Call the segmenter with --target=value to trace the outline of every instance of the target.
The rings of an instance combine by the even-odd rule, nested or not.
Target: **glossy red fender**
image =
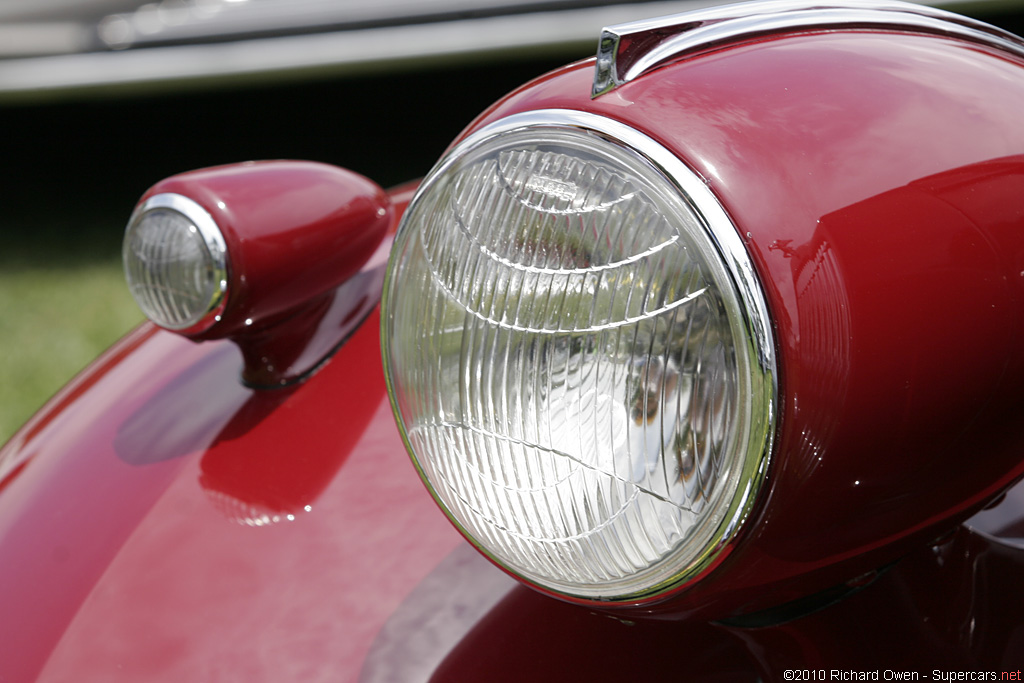
[[[893,32],[845,32],[777,36],[677,61],[591,100],[592,61],[538,79],[488,110],[467,132],[514,113],[547,108],[592,112],[629,124],[672,150],[703,178],[733,219],[760,275],[774,321],[780,368],[780,417],[768,484],[740,542],[712,577],[650,611],[680,615],[699,611],[714,616],[762,609],[849,581],[897,559],[915,545],[941,535],[1021,475],[1024,434],[1019,387],[1024,380],[1024,348],[1021,343],[1024,292],[1024,132],[1018,117],[1024,106],[1024,65],[1014,56],[952,39]]]
[[[313,680],[310,671],[329,680],[354,680],[378,629],[410,590],[460,541],[434,508],[409,465],[393,423],[384,389],[374,314],[320,371],[301,385],[270,391],[249,389],[240,381],[241,353],[227,340],[197,344],[148,324],[133,332],[65,389],[0,451],[0,658],[0,681],[165,680]]]

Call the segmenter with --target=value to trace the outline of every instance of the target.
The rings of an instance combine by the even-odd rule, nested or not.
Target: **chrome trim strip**
[[[214,218],[200,205],[189,197],[174,193],[159,193],[148,198],[136,208],[129,220],[126,230],[126,235],[131,228],[142,220],[147,213],[159,209],[171,210],[182,215],[196,227],[206,246],[212,260],[212,269],[220,287],[214,291],[202,317],[193,324],[178,326],[159,325],[184,334],[192,334],[205,331],[219,321],[227,305],[229,292],[228,279],[228,253],[225,240]]]
[[[700,555],[678,571],[670,581],[654,587],[649,592],[595,600],[567,593],[561,594],[575,602],[587,604],[606,604],[613,602],[640,604],[656,600],[705,576],[725,558],[739,530],[749,519],[766,476],[772,453],[778,417],[778,377],[774,333],[763,288],[736,225],[706,183],[674,153],[652,138],[624,123],[595,114],[573,110],[543,109],[514,114],[491,123],[465,137],[434,166],[420,187],[405,214],[409,217],[415,213],[414,206],[430,193],[426,191],[470,150],[505,134],[528,129],[575,129],[597,137],[641,155],[673,184],[701,222],[706,235],[724,262],[737,294],[743,318],[742,323],[749,343],[751,419],[743,468],[737,488],[729,507],[720,519],[715,533]],[[390,341],[386,315],[382,315],[382,341],[386,357]],[[396,417],[399,413],[394,401],[389,363],[385,361],[386,381]],[[459,529],[464,529],[432,492],[439,505]],[[395,242],[399,243],[408,223],[403,219]],[[384,285],[387,291],[394,273],[390,264]],[[479,549],[498,563],[503,563],[478,544]],[[402,429],[407,448],[413,452]]]
[[[891,2],[850,0],[842,5],[822,5],[806,0],[760,0],[753,2],[729,5],[604,28],[600,38],[591,97],[604,94],[671,60],[760,36],[795,32],[864,29],[899,31],[950,37],[997,48],[1024,58],[1024,39],[980,21],[930,7],[895,1]]]

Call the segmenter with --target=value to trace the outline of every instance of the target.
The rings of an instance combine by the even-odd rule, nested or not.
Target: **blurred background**
[[[387,187],[423,175],[464,126],[491,102],[523,82],[561,64],[594,54],[601,25],[701,7],[708,2],[528,2],[512,0],[166,0],[157,4],[117,0],[0,0],[0,334],[0,442],[5,441],[51,394],[105,348],[143,319],[123,284],[120,261],[121,234],[137,198],[158,179],[189,169],[253,159],[295,158],[316,160],[351,168]],[[972,3],[955,7],[1018,32],[1021,26],[1013,3]]]

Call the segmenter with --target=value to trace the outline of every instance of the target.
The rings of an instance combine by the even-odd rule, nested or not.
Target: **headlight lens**
[[[227,287],[226,249],[224,239],[211,216],[197,203],[182,195],[167,193],[154,195],[137,208],[127,226],[123,246],[123,256],[126,278],[132,295],[147,317],[160,326],[174,330],[198,332],[212,325],[217,314],[223,309]]]
[[[767,314],[741,245],[724,212],[700,181],[664,148],[624,125],[587,114],[547,111],[510,117],[469,137],[449,154],[421,187],[400,228],[385,287],[384,350],[386,371],[396,415],[414,460],[435,498],[465,534],[493,559],[530,582],[566,595],[601,600],[636,600],[677,586],[707,569],[746,515],[766,465],[775,392]]]

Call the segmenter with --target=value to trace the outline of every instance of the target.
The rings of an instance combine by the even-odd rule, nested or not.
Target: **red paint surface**
[[[377,630],[401,600],[459,540],[436,510],[409,464],[393,422],[383,388],[374,315],[327,366],[295,392],[254,392],[238,384],[239,353],[230,345],[214,343],[197,346],[171,334],[144,329],[126,343],[137,347],[117,364],[102,363],[90,373],[78,400],[19,449],[17,441],[5,457],[26,457],[25,465],[8,475],[0,501],[0,553],[17,561],[0,563],[0,678],[30,681],[45,663],[40,680],[353,680]],[[262,516],[281,519],[257,528],[237,522]]]
[[[550,74],[490,109],[474,126],[530,109],[563,108],[593,112],[626,122],[673,150],[704,178],[734,220],[759,273],[774,318],[780,369],[780,422],[766,490],[730,556],[711,577],[651,611],[719,615],[763,609],[855,578],[944,533],[1023,473],[1024,425],[1019,388],[1024,381],[1022,318],[1024,307],[1024,132],[1018,114],[1024,106],[1024,72],[1020,61],[948,39],[889,33],[850,32],[784,37],[724,50],[670,65],[591,101],[591,63]]]
[[[430,678],[431,683],[459,683],[465,681],[485,681],[491,683],[522,681],[559,683],[563,681],[729,681],[733,683],[760,681],[757,668],[741,642],[706,623],[668,622],[625,623],[579,607],[555,601],[520,586],[492,609],[445,659]]]

